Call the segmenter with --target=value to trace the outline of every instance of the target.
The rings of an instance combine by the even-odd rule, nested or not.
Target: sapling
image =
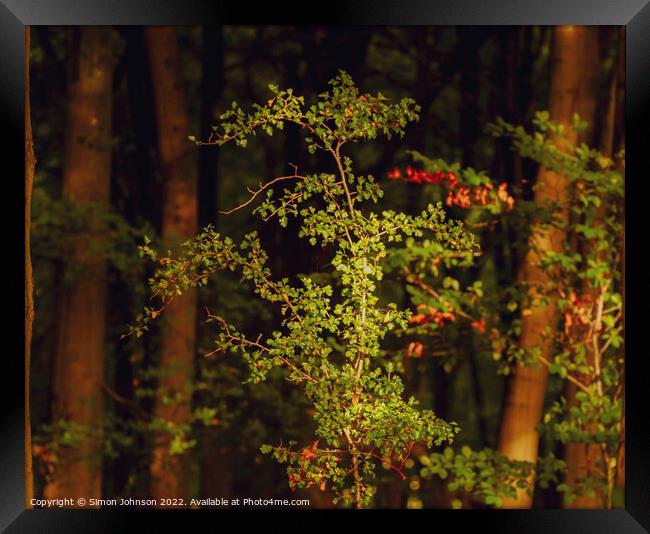
[[[343,70],[313,104],[307,105],[303,97],[270,85],[271,98],[246,112],[236,103],[223,114],[207,140],[190,139],[198,146],[233,142],[242,147],[260,131],[270,135],[290,123],[304,130],[306,149],[311,153],[321,152],[331,158],[332,168],[310,173],[293,166],[293,173],[268,180],[250,191],[250,199],[225,213],[241,210],[262,199],[252,210],[264,223],[275,220],[285,229],[290,216],[299,220],[301,239],[331,254],[332,275],[326,284],[322,277],[302,276],[295,280],[274,277],[256,231],[248,233],[239,244],[208,226],[195,238],[184,243],[180,255],[161,255],[146,243],[139,251],[158,265],[149,283],[157,305],[147,308],[131,331],[140,336],[151,320],[157,318],[172,300],[189,288],[205,286],[213,273],[227,269],[238,272],[259,297],[278,305],[283,316],[277,330],[268,336],[248,337],[214,310],[206,310],[207,319],[218,327],[212,356],[225,351],[241,354],[250,369],[249,382],[260,382],[274,366],[286,369],[288,380],[301,387],[312,406],[316,432],[312,441],[299,447],[294,443],[262,446],[262,452],[271,453],[279,463],[287,463],[290,488],[332,487],[338,501],[361,508],[371,503],[374,490],[371,479],[378,461],[403,475],[402,468],[416,442],[430,446],[451,442],[459,427],[437,417],[431,410],[421,410],[413,397],[405,399],[403,383],[381,345],[390,331],[406,328],[412,311],[380,302],[379,291],[388,252],[406,239],[417,241],[424,255],[446,254],[470,255],[476,252],[474,239],[459,222],[447,220],[442,204],[430,205],[418,215],[377,210],[376,203],[384,194],[375,177],[355,175],[352,159],[345,153],[346,145],[403,134],[407,124],[418,119],[419,106],[408,97],[394,103],[382,95],[361,94]]]

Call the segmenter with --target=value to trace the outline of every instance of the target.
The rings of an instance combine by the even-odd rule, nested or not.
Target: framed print
[[[24,169],[23,231],[4,261],[24,272],[24,360],[7,350],[6,391],[1,525],[8,531],[112,531],[131,527],[133,516],[154,522],[208,520],[226,513],[254,521],[259,513],[322,514],[454,513],[453,520],[503,532],[648,532],[648,439],[641,334],[645,320],[643,264],[643,145],[648,137],[648,35],[650,8],[643,0],[556,2],[335,2],[309,14],[300,5],[254,7],[222,2],[72,2],[4,1],[2,27],[7,160]]]

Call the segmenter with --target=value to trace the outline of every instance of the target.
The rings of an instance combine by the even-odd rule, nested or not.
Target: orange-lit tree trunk
[[[74,270],[74,277],[66,282],[62,290],[53,376],[53,415],[55,419],[63,419],[73,425],[73,431],[80,429],[81,441],[75,447],[62,447],[55,474],[44,490],[46,497],[97,498],[101,494],[102,472],[100,451],[106,303],[106,264],[104,259],[92,251],[92,245],[100,238],[91,220],[85,234],[77,240],[66,270]],[[91,203],[96,206],[108,206],[110,200],[112,81],[116,55],[114,51],[117,37],[111,28],[86,27],[72,30],[75,36],[68,101],[62,192],[64,198],[79,204]]]
[[[190,125],[182,76],[181,60],[175,29],[170,27],[147,27],[145,32],[154,96],[158,141],[158,149],[164,181],[164,197],[162,223],[162,234],[168,248],[175,248],[179,242],[197,233],[197,170],[195,160],[195,147],[188,139]],[[162,334],[161,347],[161,371],[154,409],[156,418],[178,425],[189,424],[191,416],[191,397],[188,386],[193,376],[196,339],[196,292],[189,291],[171,303],[166,309],[167,322]],[[189,490],[188,454],[169,454],[170,433],[161,433],[156,436],[150,470],[150,489],[152,497],[187,498]]]
[[[33,508],[30,502],[34,495],[33,480],[31,433],[30,388],[30,366],[32,327],[34,318],[32,268],[30,242],[31,201],[34,172],[36,160],[34,152],[31,125],[30,100],[30,77],[29,73],[30,63],[30,27],[26,25],[25,30],[25,382],[24,386],[25,404],[25,463],[24,467],[25,487],[25,507]]]
[[[594,146],[596,142],[595,128],[601,67],[600,55],[598,51],[598,27],[586,27],[586,33],[583,41],[585,66],[579,89],[575,112],[588,124],[588,128],[578,136],[578,141],[586,143],[590,146]],[[567,464],[567,472],[565,482],[571,486],[587,474],[589,462],[586,443],[566,443],[564,458]],[[568,507],[573,508],[598,508],[601,502],[598,498],[581,495],[572,502]],[[565,388],[565,395],[569,405],[574,405],[576,401],[575,396],[578,388],[571,382],[567,382]],[[606,110],[602,136],[603,141],[610,136],[606,131],[609,125],[610,113]],[[572,233],[572,251],[579,252],[579,245],[577,239],[577,233]],[[571,226],[581,221],[571,221]],[[615,95],[610,95],[613,99]]]
[[[535,463],[538,455],[539,435],[537,428],[540,422],[548,375],[547,367],[541,364],[535,367],[518,366],[513,375],[507,395],[499,439],[499,451],[509,458]],[[554,29],[550,72],[549,109],[551,119],[568,126],[576,109],[581,77],[583,73],[585,48],[583,44],[587,28],[576,26],[559,26]],[[548,283],[547,274],[538,266],[544,251],[561,251],[566,234],[558,228],[545,229],[537,225],[533,228],[521,275],[522,280],[529,285],[532,298]],[[532,304],[522,315],[520,345],[524,350],[539,349],[542,357],[549,358],[552,350],[551,336],[544,334],[545,328],[555,329],[557,324],[556,304],[552,301],[545,306]],[[567,198],[568,179],[541,167],[538,173],[535,194],[535,203],[557,202],[563,207],[558,215],[564,221],[568,221]],[[532,497],[522,488],[515,499],[504,499],[504,508],[529,508],[532,504]],[[569,130],[568,141],[575,142],[577,138],[575,132]],[[528,481],[531,492],[534,485],[533,477]]]
[[[618,48],[618,64],[614,67],[610,81],[607,104],[604,110],[604,117],[600,134],[600,149],[603,155],[612,159],[615,150],[616,134],[616,125],[624,111],[624,42],[619,37]],[[572,485],[585,476],[596,476],[605,469],[602,465],[603,459],[599,444],[568,443],[565,452],[565,460],[567,464],[566,484]],[[593,495],[595,496],[580,495],[568,506],[572,508],[600,508],[604,507],[606,500],[604,495]],[[607,214],[606,202],[597,209],[594,225],[600,225]],[[571,383],[567,383],[567,399],[569,403],[575,403],[576,387]],[[582,294],[594,293],[585,280],[582,289]],[[588,361],[593,364],[593,354],[587,346],[587,353]]]

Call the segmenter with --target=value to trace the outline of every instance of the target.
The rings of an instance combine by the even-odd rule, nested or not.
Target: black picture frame
[[[144,25],[243,24],[468,25],[573,24],[626,25],[626,151],[627,155],[626,234],[628,288],[626,319],[626,497],[624,510],[466,510],[429,510],[422,513],[453,514],[454,531],[469,531],[471,523],[482,532],[637,533],[650,531],[650,448],[648,408],[650,404],[650,390],[645,383],[642,337],[649,284],[643,277],[644,231],[648,225],[643,218],[644,159],[650,137],[650,55],[650,3],[646,0],[457,0],[331,0],[322,7],[295,2],[248,4],[221,0],[83,0],[2,0],[0,7],[0,54],[4,77],[0,86],[0,106],[5,134],[3,165],[7,198],[3,204],[5,239],[4,267],[24,272],[23,233],[12,231],[23,211],[19,198],[21,170],[24,166],[24,25]],[[214,514],[237,513],[238,527],[256,519],[257,511],[162,511],[123,512],[115,510],[24,510],[23,483],[24,390],[22,386],[22,340],[4,344],[3,387],[0,469],[2,476],[2,497],[0,501],[0,527],[8,532],[128,532],[135,519],[144,517],[153,531],[155,522],[186,529],[195,519],[213,521]],[[3,324],[7,342],[22,330],[18,316],[20,293],[17,289],[14,303],[5,303],[5,310],[11,310]],[[415,518],[438,524],[440,516],[433,518]],[[318,512],[294,510],[283,514],[302,514]],[[5,279],[4,288],[18,286]]]

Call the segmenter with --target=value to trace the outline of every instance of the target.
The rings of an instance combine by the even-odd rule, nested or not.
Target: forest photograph
[[[135,26],[30,26],[26,34],[26,496],[27,508],[538,509],[625,509],[625,26],[277,26],[271,25]]]

